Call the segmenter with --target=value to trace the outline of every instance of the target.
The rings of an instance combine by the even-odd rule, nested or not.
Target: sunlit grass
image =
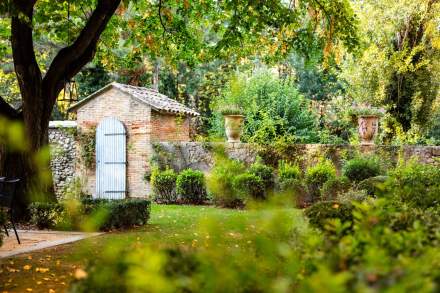
[[[15,292],[25,292],[29,288],[35,291],[48,292],[51,288],[59,292],[66,289],[70,281],[74,278],[75,272],[78,268],[84,268],[89,261],[104,257],[113,251],[121,247],[130,251],[148,246],[153,249],[166,248],[180,248],[185,250],[210,249],[207,244],[217,244],[226,249],[235,249],[251,245],[244,235],[258,231],[261,220],[272,215],[271,210],[256,209],[252,210],[240,210],[222,209],[209,206],[190,206],[162,205],[152,204],[151,217],[147,225],[128,231],[114,231],[103,235],[78,242],[18,256],[13,258],[0,260],[0,289]],[[301,211],[294,209],[282,209],[292,216],[292,221],[302,221]],[[214,236],[219,238],[219,241],[214,241],[206,231],[212,230],[212,225],[216,226],[216,232]],[[36,268],[49,269],[43,273]]]

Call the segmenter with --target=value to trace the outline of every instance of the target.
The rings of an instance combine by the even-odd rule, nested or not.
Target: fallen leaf
[[[37,267],[36,270],[36,272],[45,273],[49,271],[49,268],[43,268]]]
[[[87,272],[86,272],[82,269],[76,269],[74,275],[74,277],[78,280],[83,279],[87,277]]]
[[[49,293],[55,293],[55,290],[51,289],[49,289]]]
[[[34,290],[31,288],[27,288],[26,291],[31,292]]]
[[[25,270],[29,270],[33,267],[30,265],[24,265],[23,268]]]

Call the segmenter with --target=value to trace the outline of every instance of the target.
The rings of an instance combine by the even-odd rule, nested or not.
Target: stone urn
[[[374,143],[374,139],[376,135],[378,132],[379,116],[375,115],[362,115],[358,117],[358,130],[361,140],[361,144],[364,145],[373,145]]]
[[[244,115],[233,114],[235,115],[224,115],[225,121],[225,127],[227,139],[228,142],[232,143],[236,142],[240,142],[240,138],[242,131],[244,119]]]

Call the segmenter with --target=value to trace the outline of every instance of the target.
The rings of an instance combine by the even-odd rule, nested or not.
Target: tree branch
[[[107,24],[122,0],[99,0],[97,6],[88,20],[85,26],[73,44],[60,50],[51,64],[43,80],[43,88],[50,91],[52,93],[57,93],[64,87],[65,81],[70,79],[79,72],[81,68],[93,59],[98,41]]]
[[[19,111],[16,110],[0,96],[0,116],[2,116],[12,120],[18,118],[20,115]]]
[[[22,95],[24,99],[30,99],[34,96],[38,96],[40,89],[42,77],[40,69],[36,60],[33,44],[32,33],[32,24],[33,10],[36,0],[26,1],[28,0],[13,0],[14,10],[11,20],[11,43],[15,70],[20,88],[21,92],[31,93],[28,95]]]

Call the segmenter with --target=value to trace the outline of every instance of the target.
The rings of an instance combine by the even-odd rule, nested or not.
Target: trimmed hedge
[[[378,176],[383,174],[383,169],[380,162],[378,158],[373,156],[368,157],[360,157],[347,161],[343,167],[342,171],[343,175],[347,177],[350,181],[355,182],[359,182],[369,178]]]
[[[177,175],[172,169],[168,169],[164,171],[160,171],[159,169],[152,170],[151,179],[151,183],[154,195],[155,201],[162,203],[176,203],[178,199],[176,191],[176,187]]]
[[[179,198],[183,203],[198,204],[203,203],[206,199],[206,189],[205,180],[203,172],[195,170],[190,169],[186,169],[181,172],[177,177],[176,184],[176,191]]]
[[[245,173],[239,175],[234,178],[232,183],[235,191],[240,194],[245,198],[249,197],[255,199],[265,199],[266,195],[264,181],[259,177],[253,174],[249,173]]]
[[[275,185],[274,174],[274,169],[271,167],[258,162],[251,165],[248,170],[248,173],[252,174],[260,178],[262,181],[266,189],[273,189],[274,185]]]
[[[80,219],[73,219],[74,216],[69,212],[66,206],[60,203],[32,203],[29,208],[31,216],[31,223],[36,225],[39,229],[61,227],[78,229],[80,224],[85,220],[87,216],[98,219],[99,230],[122,229],[146,224],[150,216],[150,201],[142,199],[104,200],[106,199],[82,199],[77,213]]]

